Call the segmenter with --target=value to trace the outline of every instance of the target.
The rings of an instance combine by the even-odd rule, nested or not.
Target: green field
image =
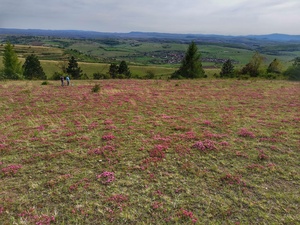
[[[71,54],[76,58],[85,73],[91,78],[95,72],[108,73],[108,65],[113,62],[119,62],[124,59],[128,64],[133,75],[141,77],[145,75],[148,71],[152,71],[157,78],[163,77],[167,77],[179,67],[182,58],[189,44],[172,41],[160,40],[155,40],[107,39],[95,39],[91,40],[79,39],[54,39],[40,38],[38,43],[45,46],[36,46],[31,43],[29,38],[27,45],[15,45],[15,50],[20,58],[24,63],[24,58],[30,54],[34,54],[38,56],[48,77],[52,76],[54,72],[60,71],[58,64],[68,60]],[[218,60],[232,59],[235,63],[235,67],[240,68],[249,62],[255,51],[251,46],[243,46],[239,44],[198,43],[198,47],[202,57],[202,63],[208,75],[211,76],[215,73],[218,73],[223,63]],[[275,58],[279,59],[282,63],[285,70],[291,64],[291,60],[300,54],[295,45],[281,44],[275,45],[268,45],[260,47],[261,53],[264,58],[265,68]],[[3,53],[4,45],[0,45],[0,57]],[[2,58],[1,57],[0,68],[1,69],[2,64]]]
[[[68,87],[61,87],[58,81],[49,81],[49,85],[41,85],[41,81],[0,81],[0,224],[38,224],[42,225],[97,224],[213,224],[299,224],[300,181],[300,137],[299,128],[300,84],[284,81],[198,80],[129,80],[95,80],[77,81]],[[99,93],[92,91],[96,84],[100,85]]]
[[[130,40],[121,42],[117,45],[112,46],[94,42],[78,42],[70,45],[67,49],[75,49],[90,56],[99,57],[103,59],[118,60],[124,60],[142,64],[149,64],[153,58],[162,58],[166,56],[168,52],[173,52],[177,53],[180,52],[184,53],[188,46],[188,44],[172,43],[142,42]],[[199,44],[198,47],[203,59],[204,58],[219,59],[229,59],[237,61],[237,66],[246,65],[254,53],[254,50],[244,48],[230,47],[215,44]],[[265,63],[268,64],[275,58],[280,59],[285,64],[297,56],[299,52],[296,51],[282,52],[275,56],[262,53],[265,58]],[[211,62],[203,62],[203,66],[213,66],[217,63]],[[161,64],[166,66],[170,64],[161,62]]]
[[[142,77],[146,75],[148,71],[150,71],[154,73],[156,78],[164,78],[164,79],[170,76],[176,69],[176,68],[160,66],[150,65],[139,66],[137,65],[129,65],[130,70],[133,76],[135,76]],[[87,74],[89,78],[92,78],[94,73],[100,72],[101,73],[108,73],[110,64],[104,63],[95,63],[79,62],[79,65],[83,71],[83,73]],[[56,72],[60,72],[61,70],[59,66],[59,64],[63,61],[49,60],[40,60],[42,67],[48,78],[52,78],[50,77]],[[206,69],[207,74],[212,75],[216,72],[220,71],[218,70],[220,69]],[[3,69],[2,55],[1,57],[0,55],[0,70]],[[20,57],[21,64],[22,63],[24,63],[25,59]]]

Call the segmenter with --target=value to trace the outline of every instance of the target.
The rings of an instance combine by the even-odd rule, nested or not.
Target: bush
[[[51,84],[47,81],[44,81],[40,84],[43,85],[48,85]]]
[[[108,74],[106,74],[98,72],[93,74],[93,79],[98,79],[96,80],[103,79],[109,79],[110,77],[110,75]]]
[[[60,80],[61,75],[62,76],[65,77],[65,74],[58,72],[53,72],[55,73],[51,76],[53,77],[50,77],[50,80]]]
[[[81,74],[81,75],[79,79],[83,80],[87,80],[90,79],[88,75],[85,73]]]
[[[148,79],[154,79],[155,77],[155,73],[153,71],[149,70],[146,72],[145,78]]]
[[[284,73],[284,74],[289,80],[296,81],[300,81],[300,65],[295,65],[297,66],[292,66],[287,69]]]
[[[2,70],[0,70],[0,80],[4,80],[5,78],[4,71]]]
[[[92,92],[95,93],[99,92],[100,90],[100,85],[99,84],[95,84],[93,88],[92,87]]]

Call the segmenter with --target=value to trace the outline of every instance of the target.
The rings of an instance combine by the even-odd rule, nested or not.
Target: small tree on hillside
[[[126,62],[125,61],[121,61],[119,65],[115,63],[111,63],[110,67],[109,68],[109,73],[110,77],[114,79],[117,78],[130,78],[131,74],[128,66]]]
[[[22,67],[24,71],[23,73],[25,78],[28,79],[47,79],[39,60],[38,57],[32,54],[28,56],[27,55],[25,62]]]
[[[296,57],[294,60],[293,64],[284,72],[284,75],[290,80],[300,81],[300,57]]]
[[[246,74],[250,75],[252,77],[258,77],[259,75],[259,70],[263,62],[264,57],[257,52],[252,56],[252,57],[249,63],[245,65],[242,69],[241,73],[245,75]]]
[[[295,67],[300,66],[300,57],[296,57],[293,61],[293,66]]]
[[[3,78],[8,79],[13,79],[17,80],[19,79],[23,79],[21,64],[21,63],[18,59],[16,52],[14,51],[14,47],[9,42],[5,45],[4,49],[3,62],[4,67],[3,74]]]
[[[124,75],[126,79],[127,78],[130,78],[131,73],[130,72],[129,68],[126,62],[124,60],[122,61],[121,62],[118,68],[118,73]]]
[[[69,60],[68,67],[66,69],[67,74],[68,74],[72,77],[70,78],[76,79],[80,79],[82,74],[82,70],[81,69],[78,65],[77,61],[74,57],[73,55]]]
[[[267,73],[273,73],[280,74],[282,69],[282,66],[280,61],[275,58],[269,65],[267,69]]]
[[[109,68],[109,73],[112,79],[113,77],[113,79],[117,78],[118,73],[119,69],[118,65],[116,63],[112,63]]]
[[[201,55],[198,51],[197,45],[193,42],[189,45],[189,46],[184,58],[183,59],[180,68],[173,74],[172,74],[171,78],[180,78],[180,77],[193,79],[194,78],[198,78],[205,77],[205,75],[204,71],[202,67],[201,59]]]
[[[233,77],[234,75],[234,67],[230,59],[228,59],[224,64],[223,62],[222,68],[220,73],[220,77],[223,78]]]

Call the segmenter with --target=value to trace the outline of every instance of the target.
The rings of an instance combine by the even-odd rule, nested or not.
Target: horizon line
[[[29,30],[35,31],[33,30],[40,31],[56,31],[60,32],[64,31],[83,32],[105,33],[110,34],[128,34],[132,33],[159,34],[178,35],[202,35],[207,36],[211,35],[216,36],[229,36],[233,37],[244,36],[256,36],[275,35],[279,35],[296,36],[300,36],[300,34],[292,34],[276,32],[272,33],[252,34],[251,33],[247,34],[226,34],[206,33],[185,33],[169,32],[149,31],[134,31],[134,30],[126,32],[110,31],[101,31],[91,30],[71,29],[56,29],[36,28],[12,28],[0,27],[0,29],[11,30],[24,30],[31,31]]]

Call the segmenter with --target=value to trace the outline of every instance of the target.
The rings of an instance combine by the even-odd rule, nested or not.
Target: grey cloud
[[[74,29],[119,32],[140,31],[148,31],[186,33],[209,33],[242,34],[262,32],[295,33],[298,25],[295,21],[300,21],[299,10],[300,12],[300,1],[296,0],[233,0],[229,1],[219,0],[188,0],[184,1],[174,0],[172,1],[166,0],[64,0],[0,0],[1,4],[0,13],[0,27],[32,28],[53,29]],[[278,21],[277,24],[272,24],[272,21]],[[285,20],[289,27],[285,24]]]

